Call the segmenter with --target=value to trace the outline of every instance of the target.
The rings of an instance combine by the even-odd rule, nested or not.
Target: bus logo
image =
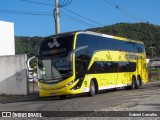
[[[11,117],[11,112],[2,112],[2,117]]]
[[[55,47],[59,47],[60,45],[54,37],[53,39],[53,43],[51,42],[48,43],[49,48],[53,48],[55,45]]]

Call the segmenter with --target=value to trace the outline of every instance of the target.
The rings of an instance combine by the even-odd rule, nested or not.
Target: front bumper
[[[73,90],[75,89],[73,89],[76,84],[77,84],[78,80],[76,81],[72,84],[71,85],[67,85],[61,86],[57,84],[58,85],[51,84],[47,85],[49,84],[43,84],[45,83],[38,82],[39,92],[39,96],[42,97],[53,96],[68,95],[83,93],[83,92],[80,87],[80,89]]]

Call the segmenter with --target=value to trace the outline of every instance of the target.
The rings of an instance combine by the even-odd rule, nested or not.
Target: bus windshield
[[[67,57],[63,57],[65,58],[54,58],[46,59],[42,59],[38,61],[38,76],[39,80],[43,81],[44,82],[50,81],[51,82],[58,82],[63,80],[71,76],[72,74],[71,61],[70,63],[67,59]]]
[[[71,60],[69,63],[68,58],[69,53],[73,50],[74,34],[69,34],[71,35],[57,35],[46,37],[45,37],[41,43],[39,52],[38,65],[38,79],[43,82],[52,82],[50,83],[58,82],[67,78],[71,76],[72,75],[71,64]]]

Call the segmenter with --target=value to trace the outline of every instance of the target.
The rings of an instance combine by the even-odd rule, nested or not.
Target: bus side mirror
[[[34,56],[30,57],[27,61],[27,66],[28,70],[33,70],[33,68],[31,68],[30,64],[31,60],[35,59],[36,57],[37,59],[37,56]]]
[[[68,61],[72,62],[72,58],[74,53],[76,53],[76,52],[86,48],[89,46],[87,45],[85,46],[78,47],[77,49],[76,49],[70,52],[68,56]]]

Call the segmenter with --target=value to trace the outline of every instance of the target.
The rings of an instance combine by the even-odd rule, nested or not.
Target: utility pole
[[[56,34],[60,33],[60,19],[58,18],[60,18],[59,5],[59,1],[57,0],[55,0],[55,30]]]
[[[154,58],[154,48],[156,47],[151,46],[150,49],[151,47],[152,58]]]

